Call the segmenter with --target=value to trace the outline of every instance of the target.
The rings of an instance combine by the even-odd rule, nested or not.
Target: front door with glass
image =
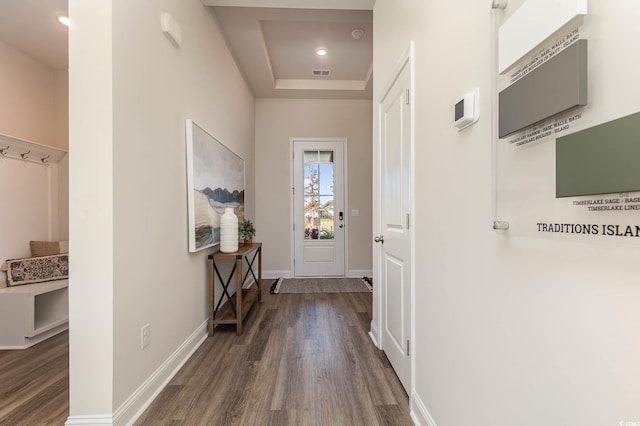
[[[344,276],[345,260],[345,230],[346,222],[344,212],[344,179],[343,140],[294,140],[293,172],[294,180],[294,276]]]

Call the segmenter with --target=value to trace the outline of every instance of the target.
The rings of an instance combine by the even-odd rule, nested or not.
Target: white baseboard
[[[373,273],[372,270],[368,269],[370,270],[349,270],[346,277],[353,278],[372,277]]]
[[[132,394],[116,411],[113,415],[77,416],[70,416],[65,423],[66,426],[85,425],[110,426],[132,425],[164,388],[167,384],[204,341],[208,335],[207,328],[208,320],[206,320],[171,354]]]
[[[78,416],[70,416],[65,423],[65,426],[113,426],[113,417],[110,415],[95,415],[91,416],[87,415],[80,415]]]
[[[122,405],[118,408],[114,414],[114,426],[121,425],[132,425],[135,421],[153,401],[186,362],[200,346],[208,336],[207,325],[208,327],[208,318],[196,328],[197,329],[186,339],[184,343],[173,352],[170,357],[161,364]]]
[[[437,426],[435,421],[418,395],[414,390],[412,393],[410,403],[410,414],[412,419],[416,425],[421,426]]]
[[[370,324],[370,330],[368,334],[371,339],[376,347],[376,348],[381,349],[379,337],[379,329],[376,323],[372,320]]]
[[[263,270],[263,278],[267,279],[288,278],[293,278],[294,276],[292,270]],[[372,270],[349,270],[346,276],[350,278],[372,277]]]
[[[292,278],[293,274],[291,270],[263,270],[263,275],[262,273],[263,278],[270,279],[276,279],[281,277],[286,278]]]

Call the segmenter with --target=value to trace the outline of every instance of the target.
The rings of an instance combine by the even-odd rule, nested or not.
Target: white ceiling
[[[236,62],[255,96],[259,98],[301,98],[372,99],[372,11],[375,0],[202,0],[204,5],[212,7]],[[66,70],[68,66],[68,30],[57,21],[57,16],[67,15],[68,0],[0,0],[0,40],[57,70]],[[325,77],[312,77],[312,69],[330,69],[332,75]],[[330,54],[322,58],[315,55],[316,47],[326,47]],[[364,36],[357,41],[350,33],[357,28],[364,29]]]
[[[372,99],[372,51],[373,31],[371,10],[301,9],[253,7],[229,7],[215,6],[214,11],[237,64],[254,94],[258,98],[322,98],[345,99]],[[330,70],[330,76],[315,77],[311,74],[314,69]],[[352,37],[353,29],[364,29],[364,34],[358,41]],[[314,53],[318,47],[325,47],[329,54],[320,58]]]
[[[57,16],[67,16],[68,0],[0,0],[0,40],[9,45],[21,51],[56,70],[66,70],[68,66],[68,29],[57,21]]]

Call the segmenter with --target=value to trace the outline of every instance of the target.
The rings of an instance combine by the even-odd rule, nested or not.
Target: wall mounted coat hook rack
[[[4,158],[30,162],[37,164],[46,166],[59,163],[67,154],[66,150],[51,146],[33,142],[7,135],[0,134],[0,156],[3,160]]]

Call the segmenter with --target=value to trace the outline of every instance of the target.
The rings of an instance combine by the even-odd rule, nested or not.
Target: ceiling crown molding
[[[202,0],[202,3],[207,6],[249,7],[256,8],[284,8],[307,9],[353,10],[372,10],[376,0]]]

